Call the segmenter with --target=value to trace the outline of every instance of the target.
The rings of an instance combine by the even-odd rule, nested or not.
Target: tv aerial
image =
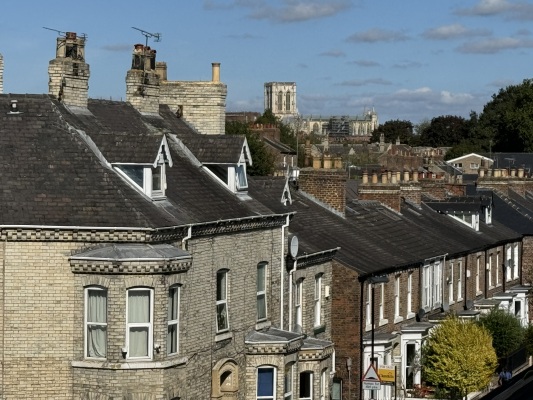
[[[56,32],[59,36],[61,36],[66,37],[68,32],[62,31],[56,29],[45,27],[42,28],[45,29]],[[87,35],[84,33],[83,33],[79,36],[86,40],[87,39]]]
[[[154,42],[160,42],[161,40],[161,33],[151,33],[141,29],[134,27],[131,28],[134,29],[140,32],[146,38],[145,42],[146,48],[148,45],[148,40],[149,38],[153,38]]]

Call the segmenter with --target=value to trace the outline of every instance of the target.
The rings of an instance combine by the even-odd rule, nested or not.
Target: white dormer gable
[[[452,218],[468,226],[478,232],[480,227],[479,222],[480,219],[479,212],[464,211],[462,212],[458,212],[447,214]]]
[[[251,153],[246,138],[244,138],[243,144],[241,150],[237,163],[207,163],[203,164],[206,170],[233,193],[246,193],[248,187],[246,167],[252,165]]]
[[[114,163],[112,164],[115,171],[134,188],[154,200],[165,198],[165,191],[167,186],[166,181],[166,171],[167,165],[171,168],[173,164],[167,141],[165,136],[163,136],[155,159],[146,163]]]

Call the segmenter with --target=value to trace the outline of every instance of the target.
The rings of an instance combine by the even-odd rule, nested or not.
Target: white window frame
[[[519,247],[518,243],[514,243],[512,244],[513,248],[513,279],[518,279],[519,277]]]
[[[507,247],[506,248],[507,257],[506,268],[505,281],[507,281],[507,282],[512,280],[513,262],[513,255],[512,246],[513,245],[509,244],[505,246]]]
[[[315,275],[314,288],[314,327],[318,327],[321,325],[322,301],[322,274]]]
[[[127,299],[126,303],[126,339],[127,359],[132,360],[151,360],[153,356],[153,314],[154,293],[152,288],[146,287],[137,287],[133,288],[129,288],[126,295]],[[145,322],[129,322],[130,300],[130,293],[138,291],[142,292],[140,291],[148,292],[149,300],[149,311],[148,317],[149,321]],[[131,356],[130,335],[130,331],[136,328],[147,328],[147,356]]]
[[[500,284],[500,267],[499,262],[500,256],[500,252],[499,249],[496,253],[496,265],[495,263],[496,271],[495,281],[496,286],[499,286]]]
[[[291,400],[293,399],[294,377],[294,363],[290,363],[285,365],[284,386],[284,400]]]
[[[449,265],[448,287],[448,303],[450,304],[454,303],[454,262],[450,262]]]
[[[267,294],[267,262],[262,262],[257,265],[257,287],[256,285],[257,292],[256,296],[257,306],[257,321],[262,321],[267,320],[268,316],[267,297],[266,292]],[[262,279],[260,279],[261,275],[260,270],[262,270]]]
[[[477,256],[476,261],[476,269],[475,280],[476,294],[480,293],[480,275],[481,271],[480,256]]]
[[[299,279],[299,280],[295,282],[294,299],[295,319],[295,323],[296,327],[298,327],[303,330],[303,312],[302,308],[303,288],[303,279]]]
[[[299,375],[299,395],[298,399],[301,400],[313,400],[313,391],[314,375],[312,371],[301,371]],[[302,382],[303,377],[304,379],[304,374],[309,380],[308,385],[310,391],[309,396],[304,396],[302,393],[302,389],[303,387]]]
[[[320,389],[319,398],[321,400],[326,400],[327,390],[327,369],[323,369],[321,372],[320,376],[320,380],[319,391]]]
[[[229,270],[225,269],[217,270],[216,279],[216,333],[228,332],[230,328],[229,317],[228,287],[229,274]],[[221,282],[219,277],[223,277],[223,287],[220,287]],[[225,322],[225,326],[220,326],[221,322]],[[224,320],[222,321],[222,317]]]
[[[366,309],[366,330],[367,330],[371,329],[372,319],[371,300],[372,302],[372,285],[368,283],[367,288]]]
[[[380,294],[379,301],[379,324],[382,325],[388,322],[385,318],[384,316],[384,312],[385,292],[385,285],[384,283],[380,283],[380,291],[379,296]]]
[[[409,271],[408,275],[407,290],[407,318],[410,318],[412,313],[412,287],[413,289],[412,281],[413,273]]]
[[[462,268],[462,262],[458,260],[457,267],[457,301],[461,301],[463,299],[462,286],[463,279]]]
[[[179,342],[180,332],[180,316],[181,294],[181,285],[172,285],[169,289],[168,295],[167,326],[167,353],[170,355],[179,353],[179,348],[180,340]],[[170,333],[171,328],[175,330],[176,334],[175,338],[173,339]],[[175,351],[171,351],[174,346]]]
[[[256,397],[254,397],[258,400],[275,400],[276,398],[276,392],[277,384],[276,380],[277,376],[277,371],[276,367],[268,365],[263,365],[256,368],[256,392],[255,390]],[[259,384],[259,370],[261,370],[262,369],[267,370],[272,370],[273,377],[272,388],[272,395],[261,396],[258,394]]]
[[[394,320],[397,321],[400,317],[400,275],[399,275],[395,277],[394,290]]]
[[[164,162],[158,162],[157,167],[154,168],[152,164],[114,164],[115,171],[129,183],[147,196],[153,199],[165,198],[166,182],[166,167]],[[136,182],[125,172],[120,167],[130,167],[132,166],[142,168],[143,173],[142,180],[142,186],[137,182]],[[154,175],[152,170],[159,169],[160,167],[160,176],[159,189],[154,189],[153,180]]]
[[[84,320],[85,329],[84,330],[84,357],[92,359],[107,359],[107,351],[108,339],[107,335],[108,317],[108,293],[107,289],[102,287],[96,286],[90,286],[85,288],[84,292],[84,302],[85,306],[84,315],[85,315]],[[105,317],[105,321],[89,321],[89,291],[101,292],[105,293],[106,308]],[[102,329],[105,333],[105,353],[102,357],[90,355],[89,348],[90,328],[98,328]]]
[[[433,309],[442,305],[442,263],[439,261],[435,261],[423,266],[422,271],[422,306],[427,310]]]
[[[491,288],[493,287],[492,282],[492,254],[489,254],[487,266],[488,282],[488,287]]]

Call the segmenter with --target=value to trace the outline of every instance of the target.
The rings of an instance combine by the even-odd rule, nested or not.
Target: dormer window
[[[129,182],[135,187],[149,197],[153,199],[165,198],[166,179],[165,181],[165,164],[161,163],[156,166],[150,165],[119,164],[115,165],[116,170]]]
[[[226,186],[234,193],[246,191],[248,187],[246,172],[246,166],[243,162],[243,164],[231,165],[225,165],[205,164],[205,167],[212,173]]]
[[[236,189],[239,190],[243,190],[248,188],[248,186],[246,174],[246,169],[244,164],[239,165],[235,166],[235,175]]]

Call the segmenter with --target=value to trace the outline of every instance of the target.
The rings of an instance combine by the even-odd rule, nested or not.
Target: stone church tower
[[[78,36],[73,32],[67,32],[65,36],[61,36],[57,38],[56,53],[56,58],[50,61],[48,70],[49,76],[49,94],[69,107],[87,108],[88,97],[89,65],[85,61],[85,46],[86,36]]]
[[[274,115],[281,118],[297,116],[298,113],[296,99],[296,82],[269,82],[264,84],[264,110],[270,109]]]

